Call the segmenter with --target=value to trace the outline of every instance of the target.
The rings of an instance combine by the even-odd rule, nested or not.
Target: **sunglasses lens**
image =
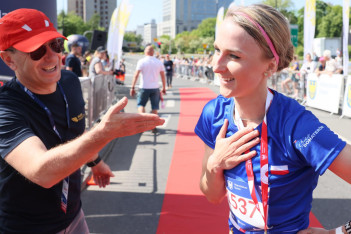
[[[61,53],[63,50],[63,40],[61,39],[56,39],[50,43],[49,46],[53,51],[57,53]]]
[[[45,55],[46,51],[46,47],[47,46],[43,45],[36,50],[30,53],[30,55],[31,59],[36,61],[39,60]]]
[[[63,39],[59,38],[57,39],[55,39],[48,44],[51,49],[56,53],[60,53],[64,50],[63,45]],[[36,50],[30,53],[30,55],[31,59],[36,61],[41,59],[46,53],[46,45],[44,44]]]

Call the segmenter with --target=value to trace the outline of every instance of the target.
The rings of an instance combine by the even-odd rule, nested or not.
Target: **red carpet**
[[[199,189],[199,181],[201,173],[201,168],[204,151],[204,143],[194,134],[194,129],[198,119],[205,104],[210,100],[216,97],[216,94],[207,88],[183,88],[179,90],[181,102],[178,128],[172,160],[169,172],[168,178],[162,210],[160,216],[157,232],[159,234],[167,233],[188,234],[205,233],[228,234],[228,215],[229,211],[226,199],[219,205],[214,205],[208,202]],[[316,221],[313,226],[320,225],[317,219],[313,219]]]

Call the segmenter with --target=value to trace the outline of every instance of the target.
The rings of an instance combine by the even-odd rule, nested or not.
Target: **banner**
[[[343,109],[342,115],[345,116],[351,117],[351,76],[348,76],[347,78],[347,82],[346,82],[344,98]]]
[[[342,92],[344,77],[343,79],[343,75],[336,74],[332,75],[324,74],[319,76],[313,73],[308,75],[307,80],[307,85],[306,89],[307,97],[307,101],[306,105],[333,113],[338,113],[339,109],[340,100]]]
[[[349,56],[348,53],[348,44],[349,26],[349,0],[343,0],[343,74],[348,75]]]
[[[316,0],[306,0],[306,2],[304,12],[304,59],[307,53],[310,53],[312,57],[313,53],[313,41],[315,33],[316,15]]]
[[[114,68],[119,69],[122,53],[122,47],[124,34],[128,23],[131,11],[134,6],[130,5],[128,0],[122,0],[118,8],[115,9],[111,17],[108,34],[107,45],[107,50],[110,58],[114,63]]]
[[[216,25],[216,31],[215,29],[216,33],[215,33],[216,35],[216,39],[217,37],[218,29],[222,22],[223,22],[224,18],[224,7],[220,7],[217,14]]]

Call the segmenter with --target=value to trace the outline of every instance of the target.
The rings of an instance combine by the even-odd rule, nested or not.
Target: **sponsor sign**
[[[318,76],[315,74],[309,74],[307,80],[307,85],[306,89],[307,97],[307,104],[308,106],[327,111],[333,113],[338,113],[341,95],[342,94],[343,82],[344,79],[342,75],[335,74],[330,76],[325,74]]]

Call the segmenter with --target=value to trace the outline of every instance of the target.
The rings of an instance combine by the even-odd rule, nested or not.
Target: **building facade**
[[[162,31],[162,35],[169,35],[172,39],[179,33],[186,31],[191,31],[197,28],[197,27],[203,20],[207,18],[216,17],[219,8],[221,7],[228,8],[233,1],[234,0],[163,0],[163,14]]]
[[[73,12],[77,15],[82,17],[84,21],[85,22],[89,21],[92,17],[95,14],[99,14],[100,18],[100,26],[106,28],[104,29],[108,30],[110,22],[111,17],[113,13],[113,12],[117,6],[117,0],[68,0],[67,8],[67,12]]]
[[[152,43],[154,43],[154,39],[157,38],[157,25],[154,19],[151,22],[144,25],[143,42],[144,45]]]

